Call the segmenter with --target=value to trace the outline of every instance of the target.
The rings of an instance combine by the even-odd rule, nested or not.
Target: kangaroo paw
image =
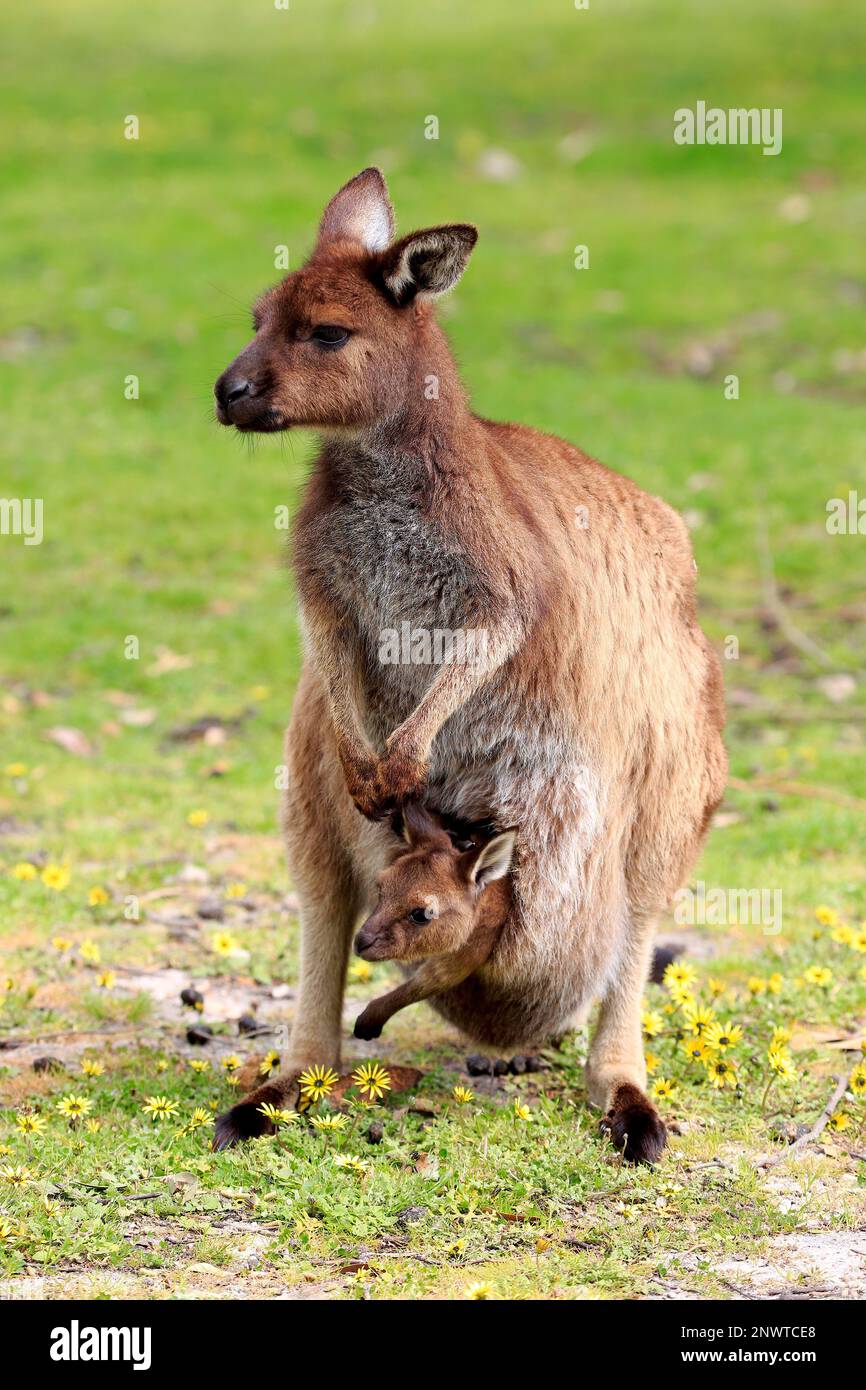
[[[354,1037],[363,1040],[371,1040],[380,1037],[384,1027],[377,1017],[370,1013],[370,1009],[365,1009],[357,1018],[354,1025]]]
[[[601,1122],[601,1132],[608,1134],[615,1147],[621,1150],[626,1161],[636,1164],[654,1165],[660,1157],[666,1145],[667,1135],[665,1125],[652,1104],[640,1089],[630,1084],[622,1084],[615,1093],[611,1107]]]
[[[216,1118],[212,1147],[213,1151],[221,1151],[244,1141],[275,1133],[275,1125],[259,1110],[262,1105],[269,1104],[279,1109],[291,1108],[296,1087],[291,1079],[264,1084]]]

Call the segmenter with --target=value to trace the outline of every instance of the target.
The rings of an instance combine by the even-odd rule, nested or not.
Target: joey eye
[[[424,925],[430,922],[435,914],[431,907],[419,907],[411,910],[408,914],[410,921],[418,925]]]
[[[321,325],[314,328],[311,335],[312,340],[327,347],[339,347],[346,343],[350,335],[347,329],[334,325]]]

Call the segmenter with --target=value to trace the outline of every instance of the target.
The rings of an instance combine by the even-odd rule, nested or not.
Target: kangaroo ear
[[[440,820],[419,801],[415,799],[408,799],[402,807],[402,831],[404,839],[413,848],[426,843],[433,842],[444,847],[451,848],[451,841],[442,827]]]
[[[340,240],[357,241],[369,252],[380,252],[389,246],[394,234],[394,217],[384,177],[378,168],[371,167],[364,170],[343,186],[326,207],[319,227],[319,244]]]
[[[503,878],[508,872],[511,866],[515,845],[516,836],[514,831],[508,830],[487,841],[478,851],[472,851],[468,867],[468,879],[480,889],[495,880]]]
[[[461,277],[478,236],[477,229],[469,224],[454,224],[415,232],[403,238],[387,251],[383,259],[383,278],[386,289],[399,306],[407,304],[419,294],[434,296],[441,294],[453,287]]]

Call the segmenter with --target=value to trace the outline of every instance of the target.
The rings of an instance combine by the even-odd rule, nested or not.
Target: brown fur
[[[696,621],[694,565],[686,527],[673,510],[559,438],[472,415],[430,300],[459,277],[476,237],[465,225],[435,228],[392,243],[393,221],[382,175],[367,169],[336,195],[324,215],[318,245],[307,264],[261,298],[255,339],[216,383],[218,416],[243,431],[318,426],[325,435],[295,527],[295,567],[308,649],[286,742],[285,834],[302,916],[301,976],[286,1086],[298,1068],[313,1062],[339,1064],[343,981],[352,932],[374,899],[376,879],[393,841],[379,817],[419,792],[448,814],[518,827],[513,907],[484,965],[431,1002],[472,1037],[495,1048],[537,1043],[602,999],[586,1072],[591,1101],[607,1111],[622,1085],[646,1086],[639,1012],[656,919],[687,875],[725,783],[722,682],[717,660]],[[483,629],[489,639],[483,659],[430,666],[382,664],[381,633],[405,621],[426,628]],[[337,348],[320,342],[323,324],[350,336]]]

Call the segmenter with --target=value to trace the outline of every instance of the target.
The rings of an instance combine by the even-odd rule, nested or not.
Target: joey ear
[[[453,224],[415,232],[403,238],[387,251],[383,258],[383,278],[386,289],[398,305],[408,304],[418,294],[439,295],[453,287],[462,275],[478,236],[477,229],[469,224]]]
[[[443,828],[440,820],[424,806],[422,802],[416,799],[408,799],[402,807],[402,834],[407,843],[413,848],[432,841],[450,848],[451,842]]]
[[[357,241],[369,252],[381,252],[389,246],[394,234],[394,217],[384,177],[378,168],[372,166],[362,171],[341,188],[326,207],[319,228],[319,244],[340,240]]]
[[[495,880],[503,878],[508,872],[511,866],[515,846],[516,834],[512,829],[490,838],[477,852],[472,850],[468,865],[468,878],[480,889]]]

